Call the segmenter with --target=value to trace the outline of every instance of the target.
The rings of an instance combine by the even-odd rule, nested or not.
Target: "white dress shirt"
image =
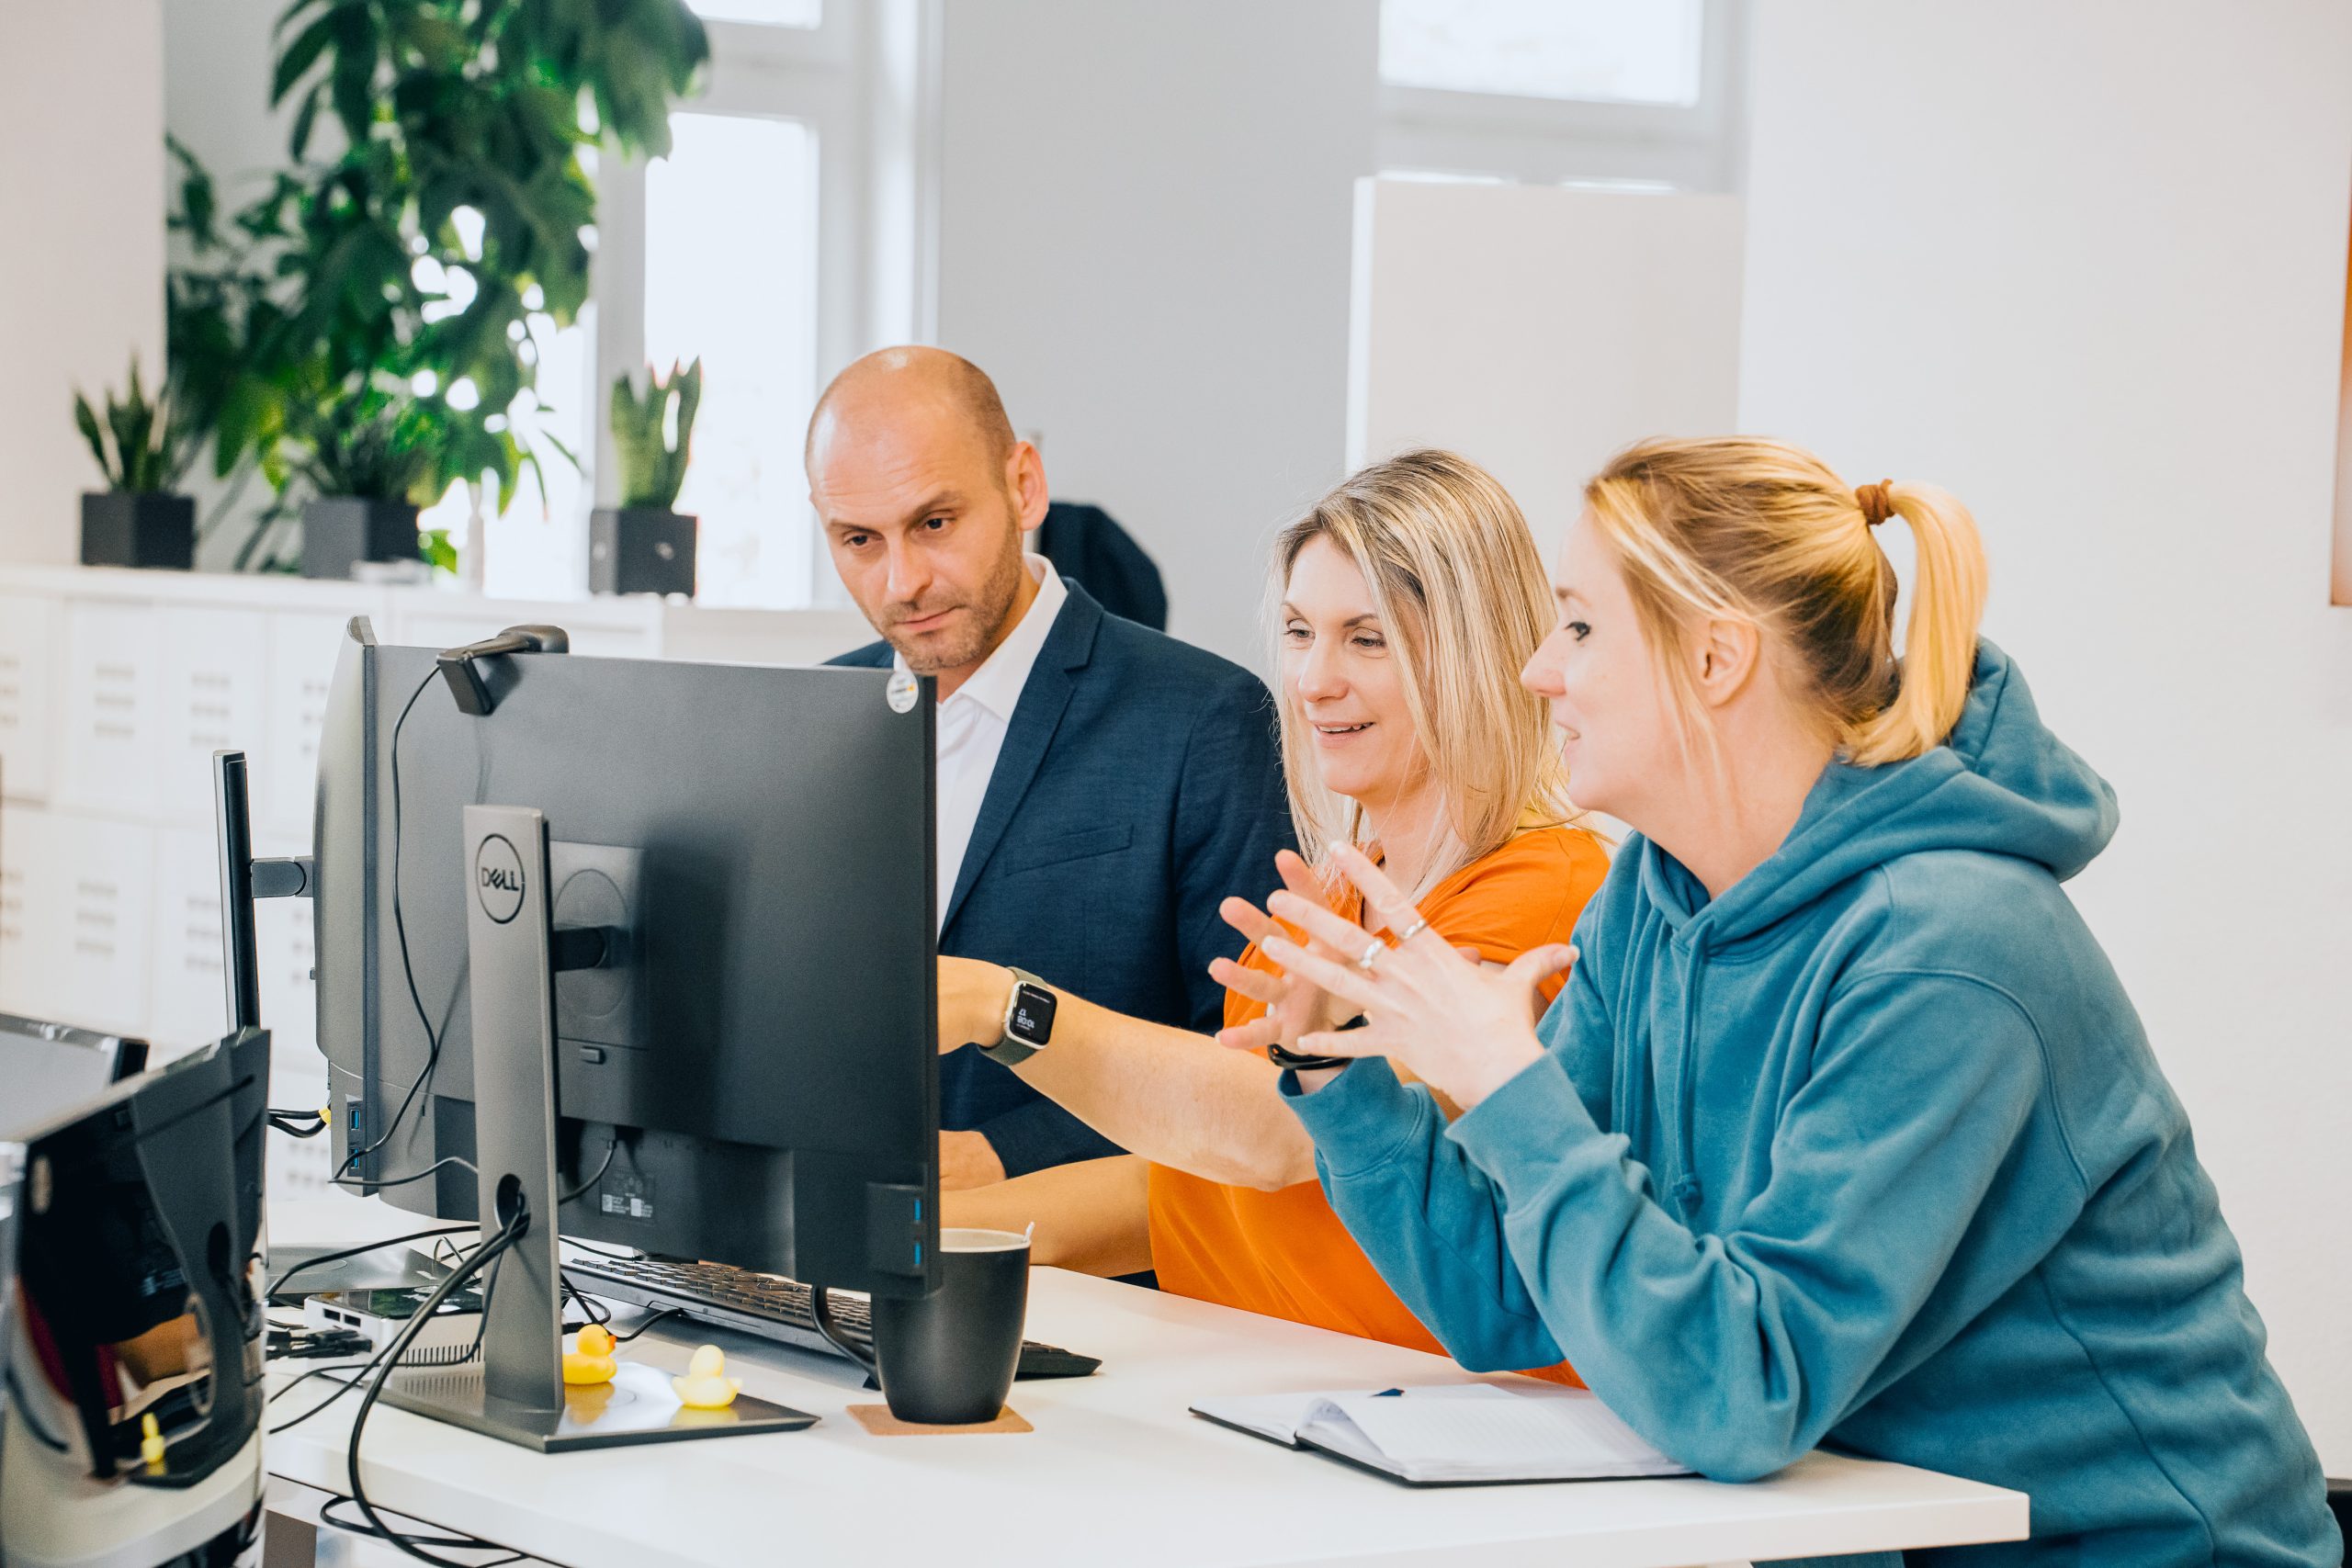
[[[972,675],[939,705],[935,728],[936,759],[937,912],[942,924],[1008,728],[1029,675],[1068,593],[1053,565],[1044,556],[1024,551],[1022,560],[1039,590],[1022,619]],[[904,659],[894,656],[895,668],[905,670]]]

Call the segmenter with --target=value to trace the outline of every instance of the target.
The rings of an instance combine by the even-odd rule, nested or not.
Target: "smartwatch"
[[[1003,1022],[1001,1037],[995,1044],[981,1047],[982,1055],[1011,1068],[1024,1061],[1049,1043],[1057,1004],[1056,994],[1036,976],[1010,965],[1006,966],[1015,980]]]
[[[1279,1067],[1295,1070],[1344,1067],[1357,1058],[1304,1054],[1291,1051],[1275,1042],[1267,1047],[1268,1059]],[[1369,1021],[1365,1015],[1359,1014],[1338,1026],[1339,1032],[1366,1027]]]

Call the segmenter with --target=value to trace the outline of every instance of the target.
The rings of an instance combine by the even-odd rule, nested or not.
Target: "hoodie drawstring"
[[[1703,1197],[1703,1185],[1692,1169],[1695,1160],[1695,1066],[1696,1020],[1700,1010],[1704,962],[1703,941],[1691,942],[1684,980],[1684,1015],[1681,1044],[1676,1066],[1675,1097],[1668,1135],[1672,1141],[1672,1163],[1676,1173],[1668,1192],[1679,1218],[1687,1223],[1693,1218]]]

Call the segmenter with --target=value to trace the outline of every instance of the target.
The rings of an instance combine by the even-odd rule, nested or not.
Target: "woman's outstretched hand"
[[[1303,1034],[1330,1030],[1353,1014],[1353,1010],[1338,1010],[1326,992],[1314,985],[1296,979],[1289,972],[1274,973],[1246,967],[1232,959],[1213,959],[1208,972],[1219,984],[1265,1005],[1268,1011],[1258,1020],[1221,1030],[1216,1037],[1219,1043],[1237,1050],[1261,1051],[1275,1043],[1295,1051]],[[1268,941],[1286,935],[1272,915],[1238,897],[1225,899],[1219,908],[1222,918],[1264,952]],[[1320,887],[1314,873],[1297,853],[1285,849],[1278,853],[1275,864],[1289,895],[1322,907]]]
[[[1544,1054],[1533,1025],[1541,1011],[1540,985],[1574,963],[1575,949],[1556,944],[1532,950],[1501,969],[1484,967],[1425,926],[1400,945],[1391,948],[1371,932],[1385,928],[1401,935],[1421,922],[1411,903],[1367,856],[1344,844],[1334,851],[1334,863],[1364,895],[1365,919],[1360,926],[1329,910],[1307,879],[1305,896],[1285,865],[1286,889],[1269,899],[1269,932],[1259,939],[1262,953],[1283,967],[1285,1002],[1299,1016],[1298,992],[1315,993],[1314,1024],[1283,1043],[1305,1054],[1340,1056],[1385,1055],[1465,1109],[1477,1103]],[[1334,1021],[1361,1011],[1369,1021],[1362,1028],[1340,1032]],[[1274,919],[1295,928],[1308,938],[1303,946],[1272,925]]]

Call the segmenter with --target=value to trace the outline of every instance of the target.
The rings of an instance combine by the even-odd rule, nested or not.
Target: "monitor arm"
[[[477,664],[480,660],[522,653],[568,653],[569,635],[560,627],[544,625],[525,625],[509,627],[492,637],[438,653],[435,665],[448,685],[460,712],[480,717],[492,713],[496,701]]]
[[[254,902],[262,898],[311,897],[315,885],[315,864],[311,856],[256,858],[253,855],[247,756],[243,750],[224,750],[213,752],[216,833],[221,889],[223,966],[229,1028],[232,1032],[259,1026],[259,982],[254,925]]]

